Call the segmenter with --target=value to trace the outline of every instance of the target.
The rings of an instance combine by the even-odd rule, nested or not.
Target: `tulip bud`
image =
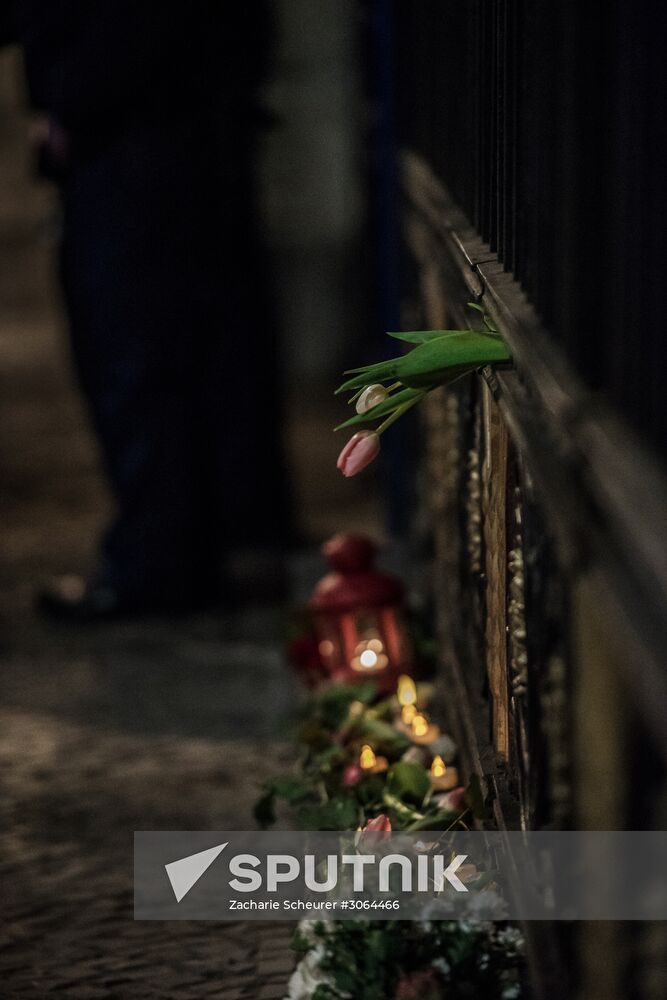
[[[392,830],[391,820],[384,814],[382,814],[372,819],[368,820],[362,831],[368,833],[390,833]]]
[[[344,769],[343,776],[343,785],[346,787],[351,787],[359,783],[364,776],[364,773],[358,765],[354,764],[348,766]]]
[[[374,407],[384,401],[387,397],[388,393],[384,386],[380,384],[373,384],[364,389],[356,401],[356,410],[357,414],[361,415],[366,413]]]
[[[341,451],[337,463],[337,467],[345,477],[355,476],[376,458],[380,450],[380,440],[379,435],[372,431],[364,430],[354,434]]]
[[[364,844],[367,849],[369,849],[387,838],[392,833],[392,826],[389,817],[384,814],[382,814],[372,819],[368,820],[364,827],[357,835],[356,846],[360,851],[364,849]]]

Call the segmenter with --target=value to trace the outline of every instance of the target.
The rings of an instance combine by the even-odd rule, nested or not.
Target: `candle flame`
[[[364,770],[369,770],[375,767],[377,758],[372,748],[368,745],[361,746],[362,747],[359,759],[359,767]]]
[[[435,778],[444,776],[446,772],[446,766],[441,756],[436,755],[433,760],[431,767],[431,775]]]
[[[420,737],[424,736],[428,731],[428,722],[425,716],[418,713],[413,719],[412,724],[412,730],[415,736]]]
[[[409,675],[401,675],[398,680],[397,695],[400,706],[414,705],[417,698],[417,692],[414,680]]]
[[[401,716],[403,723],[410,726],[414,719],[417,714],[417,708],[412,704],[407,704],[402,707]]]

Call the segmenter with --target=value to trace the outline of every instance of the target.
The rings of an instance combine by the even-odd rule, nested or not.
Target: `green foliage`
[[[310,789],[308,783],[302,776],[292,775],[275,777],[271,783],[275,794],[290,803],[294,803],[304,799],[308,796]]]
[[[424,818],[422,813],[402,801],[399,796],[385,789],[383,793],[383,803],[389,811],[392,824],[392,828],[401,829],[407,828],[417,821]]]
[[[317,805],[302,807],[297,814],[297,820],[300,829],[316,831],[342,831],[356,827],[359,816],[359,811],[354,798],[350,795],[336,797]]]
[[[254,806],[254,818],[260,827],[265,828],[272,825],[275,821],[275,802],[278,797],[291,804],[295,804],[307,798],[311,793],[311,786],[305,777],[294,775],[283,775],[275,778],[264,786],[264,791]]]
[[[391,337],[413,345],[411,350],[399,356],[375,363],[347,370],[344,374],[351,376],[336,390],[336,394],[348,391],[353,393],[350,402],[354,402],[365,388],[375,384],[390,383],[388,397],[364,413],[354,415],[340,424],[335,430],[378,422],[377,432],[381,433],[392,423],[424,398],[427,393],[439,386],[448,385],[485,365],[510,361],[511,357],[507,348],[482,307],[475,303],[469,303],[470,307],[481,313],[486,330],[438,330],[389,333]]]
[[[337,1000],[340,996],[339,992],[328,985],[324,984],[320,984],[316,989],[312,996],[312,1000]]]
[[[279,776],[266,783],[255,810],[256,821],[265,827],[275,821],[275,802],[280,799],[293,809],[296,827],[307,830],[353,831],[378,812],[388,812],[394,830],[447,830],[455,827],[461,816],[449,810],[428,807],[431,794],[429,771],[419,762],[400,759],[411,741],[388,721],[395,710],[390,699],[376,702],[374,689],[335,684],[311,700],[298,734],[304,752],[298,773]],[[318,964],[324,980],[313,991],[312,1000],[382,1000],[395,996],[398,985],[413,974],[435,968],[426,981],[420,979],[420,1000],[470,1000],[474,997],[496,1000],[521,997],[521,937],[513,927],[499,924],[441,921],[424,923],[383,921],[373,922],[337,921],[296,929],[291,945],[302,958],[318,945]],[[344,786],[345,767],[357,763],[360,746],[366,741],[390,759],[388,772],[366,775],[349,787]],[[471,810],[480,819],[486,811],[480,779],[473,777],[465,793]],[[494,881],[494,872],[480,872],[471,885],[478,888]]]
[[[329,730],[335,730],[341,727],[348,718],[350,706],[353,702],[360,702],[365,705],[371,704],[377,696],[377,687],[372,681],[357,685],[340,683],[329,685],[308,703],[304,711],[304,717],[310,722],[316,722],[322,727]]]
[[[453,827],[461,814],[448,809],[439,809],[429,813],[409,824],[405,829],[411,832],[423,830],[447,830]]]
[[[297,926],[290,939],[290,945],[291,949],[298,953],[303,954],[307,953],[312,946],[312,942],[308,939],[299,926]]]
[[[359,722],[358,729],[359,735],[373,743],[375,751],[389,755],[400,755],[411,746],[409,738],[390,724],[372,716],[365,716]]]
[[[296,733],[297,741],[314,753],[321,753],[326,751],[331,745],[331,735],[330,731],[314,718],[303,720],[297,728]]]
[[[382,797],[385,784],[384,776],[377,774],[366,777],[355,786],[354,790],[358,803],[365,813],[374,811],[379,808],[382,802]]]
[[[509,361],[510,355],[501,338],[494,333],[478,331],[456,331],[420,343],[404,355],[358,369],[347,370],[346,374],[353,376],[339,387],[338,392],[354,390],[373,383],[400,381],[404,387],[431,389],[447,381],[487,364]]]
[[[430,790],[429,776],[422,764],[400,759],[411,744],[409,738],[388,721],[394,711],[390,697],[376,702],[376,686],[336,684],[330,686],[312,699],[297,731],[297,738],[304,751],[299,772],[277,777],[265,784],[253,812],[259,827],[266,828],[276,823],[276,802],[283,801],[292,812],[295,825],[304,830],[342,830],[354,828],[366,818],[387,810],[394,829],[446,829],[457,820],[456,814],[427,806]],[[390,767],[386,773],[366,774],[348,787],[343,783],[346,767],[357,763],[361,746],[366,743],[389,761]],[[353,703],[357,703],[355,710],[350,712]]]
[[[435,967],[436,993],[447,1000],[469,1000],[474,997],[499,1000],[504,996],[521,997],[522,939],[520,933],[510,926],[502,924],[475,924],[451,921],[434,922],[426,925],[413,922],[355,922],[317,923],[310,935],[310,949],[319,945],[323,950],[319,965],[328,982],[319,985],[313,996],[319,1000],[341,1000],[346,997],[382,1000],[394,996],[401,978]]]
[[[417,806],[421,806],[430,789],[430,781],[428,773],[420,763],[405,761],[399,761],[391,767],[388,774],[387,790],[401,800]]]
[[[344,760],[345,756],[343,748],[337,744],[331,744],[318,753],[313,758],[313,762],[321,771],[326,772],[339,763]]]

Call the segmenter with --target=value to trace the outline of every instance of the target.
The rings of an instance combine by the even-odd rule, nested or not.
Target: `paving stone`
[[[278,958],[273,958],[269,961],[260,957],[259,968],[262,976],[266,978],[272,978],[276,976],[284,976],[284,974],[291,971],[294,965],[292,953],[287,953]]]
[[[0,285],[4,317],[0,334],[0,448],[3,488],[0,494],[0,619],[3,623],[0,659],[0,1000],[98,1000],[194,1000],[217,996],[231,998],[226,980],[240,996],[258,998],[262,986],[260,954],[268,937],[286,955],[292,926],[255,923],[134,922],[132,912],[132,832],[136,829],[242,829],[251,824],[251,807],[260,780],[283,768],[289,754],[280,741],[285,718],[297,696],[295,683],[281,659],[282,611],[260,606],[188,616],[177,620],[148,619],[97,627],[66,628],[39,619],[33,612],[34,591],[52,574],[87,571],[111,505],[88,418],[77,394],[59,328],[61,323],[52,275],[53,247],[38,236],[55,205],[52,189],[29,178],[26,121],[15,118],[3,90],[0,125]]]
[[[280,986],[270,984],[260,987],[259,992],[257,995],[257,1000],[283,1000],[286,991]]]

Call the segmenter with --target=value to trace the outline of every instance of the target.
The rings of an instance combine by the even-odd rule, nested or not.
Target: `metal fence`
[[[580,3],[574,0],[417,0],[396,6],[399,74],[399,115],[402,144],[422,154],[448,188],[487,244],[521,285],[549,330],[591,390],[599,390],[653,448],[662,449],[667,429],[667,399],[662,386],[665,352],[660,299],[667,274],[667,117],[663,111],[667,89],[667,10],[647,0]]]

